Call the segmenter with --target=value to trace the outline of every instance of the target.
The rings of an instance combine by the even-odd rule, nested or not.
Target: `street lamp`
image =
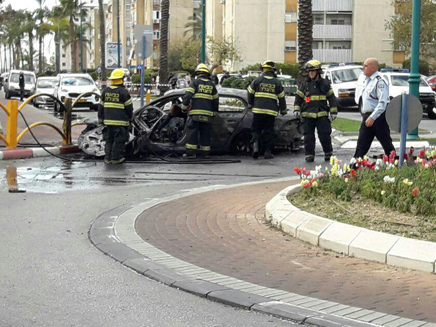
[[[83,7],[82,9],[83,4],[82,0],[79,7],[80,13],[79,11],[80,19],[80,42],[81,50],[80,57],[81,71],[83,74],[83,39],[82,22],[82,17],[83,11],[82,13]]]
[[[420,32],[420,24],[421,4],[421,0],[413,0],[412,21],[412,34],[411,57],[411,71],[409,79],[409,94],[413,95],[419,99],[419,86],[420,82],[419,65],[419,54]],[[418,128],[416,128],[407,135],[407,139],[419,139],[418,132]]]
[[[206,49],[205,51],[206,45],[206,30],[205,26],[206,18],[206,0],[202,0],[202,45],[201,60],[203,64],[205,61],[205,55]]]
[[[118,68],[121,68],[121,58],[120,40],[120,0],[117,0],[117,29],[118,47],[117,45],[118,51]]]

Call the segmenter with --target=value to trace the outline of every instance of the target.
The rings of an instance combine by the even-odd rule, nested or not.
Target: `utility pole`
[[[84,72],[83,67],[83,33],[82,29],[83,9],[83,3],[81,0],[80,7],[80,43],[81,48],[80,57],[81,70],[82,74]]]
[[[205,63],[206,51],[206,24],[205,26],[206,20],[206,0],[202,0],[202,43],[201,62],[204,63]]]
[[[412,30],[411,61],[411,71],[409,79],[409,94],[413,95],[419,99],[419,86],[420,82],[419,65],[419,55],[420,33],[420,27],[421,5],[421,0],[413,0],[412,21]],[[418,128],[416,128],[407,135],[407,139],[420,139],[418,135]]]
[[[118,51],[118,68],[121,68],[121,58],[120,39],[121,38],[120,35],[120,0],[117,0],[117,29],[118,47],[117,45]]]

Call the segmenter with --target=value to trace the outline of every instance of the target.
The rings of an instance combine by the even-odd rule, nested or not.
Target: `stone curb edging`
[[[297,208],[288,201],[287,196],[300,190],[301,185],[293,185],[283,190],[266,204],[266,218],[273,225],[292,236],[320,247],[347,255],[396,266],[429,272],[436,273],[436,243],[402,237],[370,230],[334,221],[308,213]]]
[[[301,323],[307,323],[322,327],[373,327],[377,326],[398,327],[436,327],[433,323],[415,320],[336,303],[269,288],[250,283],[205,269],[173,257],[147,243],[136,234],[135,223],[138,216],[143,212],[159,204],[195,194],[215,190],[252,184],[258,184],[263,182],[256,182],[229,186],[222,185],[200,188],[182,195],[150,200],[133,207],[125,206],[115,208],[100,215],[92,224],[88,235],[92,243],[104,253],[140,274],[165,284],[217,302],[271,315]],[[296,180],[293,178],[277,180]]]
[[[0,151],[0,160],[6,160],[23,159],[41,157],[49,156],[51,155],[41,147],[37,148],[26,148],[8,149],[4,149]],[[56,155],[62,155],[72,153],[76,153],[81,151],[77,145],[70,145],[68,146],[46,147],[47,150]]]

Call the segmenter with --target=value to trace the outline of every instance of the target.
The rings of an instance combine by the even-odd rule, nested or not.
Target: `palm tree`
[[[69,31],[70,39],[69,43],[71,46],[71,68],[72,72],[77,72],[77,49],[76,34],[74,33],[75,29],[75,21],[80,17],[83,6],[83,4],[79,4],[79,0],[60,0],[61,6],[64,7],[66,15],[69,17]]]
[[[30,71],[34,71],[33,59],[36,52],[33,45],[34,37],[35,37],[34,32],[37,27],[33,13],[26,11],[22,14],[24,15],[24,20],[22,23],[22,30],[23,36],[27,34],[27,39],[28,47],[27,56],[28,68]]]
[[[55,43],[55,56],[56,60],[55,61],[56,73],[60,73],[60,54],[61,40],[65,45],[69,40],[69,19],[65,15],[65,8],[59,6],[55,6],[49,14],[48,23],[46,23],[50,26],[50,30],[54,33]]]
[[[189,41],[194,41],[200,39],[202,34],[202,17],[201,13],[199,14],[195,14],[194,12],[194,15],[189,17],[187,22],[184,27],[185,27],[184,36],[191,35],[186,39]]]
[[[100,44],[101,60],[100,64],[102,77],[102,81],[106,81],[106,74],[105,59],[106,61],[105,54],[105,42],[106,44],[105,35],[105,16],[104,11],[103,0],[98,0],[99,6],[99,18],[100,24],[99,28],[100,36]]]
[[[159,74],[159,78],[161,83],[165,83],[168,78],[168,28],[169,16],[170,0],[161,0],[161,22],[160,47]],[[161,87],[161,93],[167,88],[165,87]]]
[[[46,0],[35,0],[39,5],[39,9],[35,10],[35,14],[38,20],[37,35],[39,47],[38,59],[39,63],[38,71],[40,75],[41,74],[43,70],[43,54],[44,56],[43,42],[44,38],[49,32],[46,25],[45,26],[44,20],[46,17],[45,11],[42,7],[45,1]]]
[[[312,34],[313,26],[312,3],[312,0],[299,0],[298,3],[298,55],[299,71],[300,81],[304,80],[304,77],[308,75],[304,68],[304,64],[308,61],[312,59],[312,46],[313,38]]]

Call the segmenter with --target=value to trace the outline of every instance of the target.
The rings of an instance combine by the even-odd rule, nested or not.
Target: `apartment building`
[[[207,11],[206,16],[207,34],[216,38],[232,38],[235,42],[235,46],[242,56],[242,62],[236,63],[228,63],[228,69],[235,70],[269,59],[284,63],[297,63],[298,53],[297,33],[298,15],[298,0],[207,0]],[[377,57],[380,62],[393,66],[401,64],[404,59],[404,52],[394,51],[389,31],[385,29],[385,25],[395,13],[395,9],[390,0],[312,0],[313,24],[313,57],[323,62],[340,62],[363,61],[368,57]]]

